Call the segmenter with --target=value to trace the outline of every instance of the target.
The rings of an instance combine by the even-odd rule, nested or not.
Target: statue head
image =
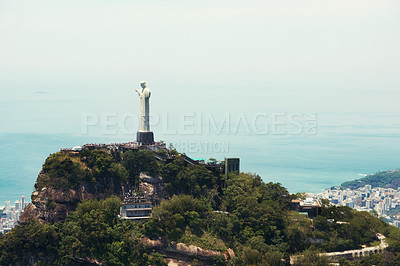
[[[140,84],[142,88],[146,88],[146,82],[145,81],[141,81]]]

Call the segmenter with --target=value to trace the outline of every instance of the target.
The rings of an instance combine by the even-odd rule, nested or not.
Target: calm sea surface
[[[271,132],[267,134],[254,134],[245,130],[239,130],[233,134],[203,134],[187,135],[161,134],[154,129],[156,139],[161,139],[169,143],[173,143],[179,151],[187,153],[190,157],[207,159],[211,157],[221,160],[225,157],[241,157],[241,171],[257,173],[267,182],[278,182],[285,186],[291,192],[318,192],[325,188],[340,184],[345,181],[361,178],[360,174],[368,174],[383,170],[400,168],[400,113],[348,113],[344,114],[332,113],[317,114],[317,127],[315,133],[287,133]],[[134,140],[136,136],[103,137],[99,135],[87,136],[63,134],[42,134],[0,133],[0,206],[4,206],[4,201],[9,200],[13,202],[23,195],[30,199],[35,181],[44,161],[49,154],[56,152],[61,148],[70,147],[92,142],[101,143],[121,142]]]

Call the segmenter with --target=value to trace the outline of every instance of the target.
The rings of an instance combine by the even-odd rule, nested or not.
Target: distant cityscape
[[[332,205],[345,206],[361,211],[376,212],[377,215],[382,218],[390,224],[400,227],[400,187],[397,189],[377,187],[372,188],[371,185],[367,185],[353,190],[348,188],[344,189],[340,187],[334,187],[326,189],[321,193],[315,194],[307,193],[318,199],[328,199]]]
[[[17,223],[19,219],[19,217],[22,212],[27,205],[27,204],[25,196],[21,196],[20,200],[15,201],[14,205],[12,207],[10,201],[5,201],[5,207],[1,210],[0,211],[0,233],[4,234],[5,233],[11,230]]]

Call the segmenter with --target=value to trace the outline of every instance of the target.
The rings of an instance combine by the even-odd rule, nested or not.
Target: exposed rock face
[[[104,199],[110,196],[114,195],[122,198],[124,194],[123,192],[124,186],[120,183],[110,183],[109,178],[107,181],[103,179],[104,180],[99,180],[95,183],[91,183],[81,184],[74,188],[66,190],[49,187],[45,187],[38,191],[34,191],[31,196],[32,202],[25,209],[20,218],[20,222],[24,222],[31,217],[43,223],[53,223],[65,220],[68,214],[76,208],[77,204],[83,200],[92,199]]]
[[[221,255],[221,252],[210,250],[205,250],[201,248],[194,245],[187,245],[183,243],[173,243],[165,250],[172,252],[177,252],[184,253],[188,255],[198,256],[207,257],[212,257],[216,256]]]
[[[43,223],[53,223],[65,220],[69,213],[75,210],[78,203],[83,200],[92,199],[104,199],[111,196],[117,196],[122,199],[124,197],[124,193],[128,192],[130,186],[128,184],[113,182],[113,179],[101,179],[93,183],[87,183],[81,184],[74,188],[68,190],[49,187],[45,187],[38,191],[34,191],[31,196],[32,202],[25,209],[21,215],[19,221],[23,222],[30,218],[30,217]],[[139,188],[155,201],[158,201],[165,197],[166,195],[161,182],[154,183],[154,180],[160,180],[160,178],[152,178],[143,174],[140,175],[145,178],[141,179],[142,183],[140,184]]]
[[[184,262],[190,261],[194,258],[198,259],[199,261],[207,264],[207,262],[211,261],[213,257],[217,256],[222,255],[228,260],[235,257],[235,252],[231,249],[226,250],[228,251],[222,252],[211,250],[206,250],[194,245],[189,245],[182,243],[177,243],[173,242],[170,244],[168,244],[168,240],[164,238],[165,239],[152,240],[146,237],[141,239],[141,243],[145,245],[148,249],[155,249],[162,253],[167,254],[167,260],[173,258],[178,258],[183,261],[182,265],[185,264]],[[171,265],[174,263],[172,261]]]
[[[142,171],[148,171],[158,164],[154,161],[159,157],[143,153],[137,157],[138,153],[143,152],[136,149],[130,155],[129,168],[124,168],[124,155],[123,150],[110,149],[111,146],[105,146],[99,145],[93,146],[88,147],[78,152],[70,150],[62,150],[49,156],[46,160],[35,184],[36,191],[33,192],[31,197],[32,203],[28,205],[20,217],[20,222],[24,222],[30,217],[43,223],[53,223],[65,220],[69,213],[75,210],[78,203],[84,200],[91,199],[104,199],[111,196],[116,196],[122,199],[127,195],[131,195],[137,192],[141,192],[152,201],[154,205],[168,197],[161,177],[157,175],[151,176],[141,173],[136,173],[140,169],[145,169]],[[132,156],[137,160],[136,163],[132,161]],[[133,176],[139,174],[139,179]],[[151,166],[146,168],[146,163]],[[149,160],[144,163],[143,160]],[[137,165],[140,160],[140,166]]]
[[[162,177],[157,175],[158,176],[152,177],[142,172],[139,176],[141,182],[139,186],[140,191],[144,192],[145,193],[152,198],[157,203],[162,199],[168,199],[169,195],[168,194],[164,188]]]

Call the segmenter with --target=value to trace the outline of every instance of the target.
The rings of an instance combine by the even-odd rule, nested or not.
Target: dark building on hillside
[[[231,172],[237,171],[235,172],[240,173],[240,159],[238,158],[225,158],[225,175],[227,175]]]

